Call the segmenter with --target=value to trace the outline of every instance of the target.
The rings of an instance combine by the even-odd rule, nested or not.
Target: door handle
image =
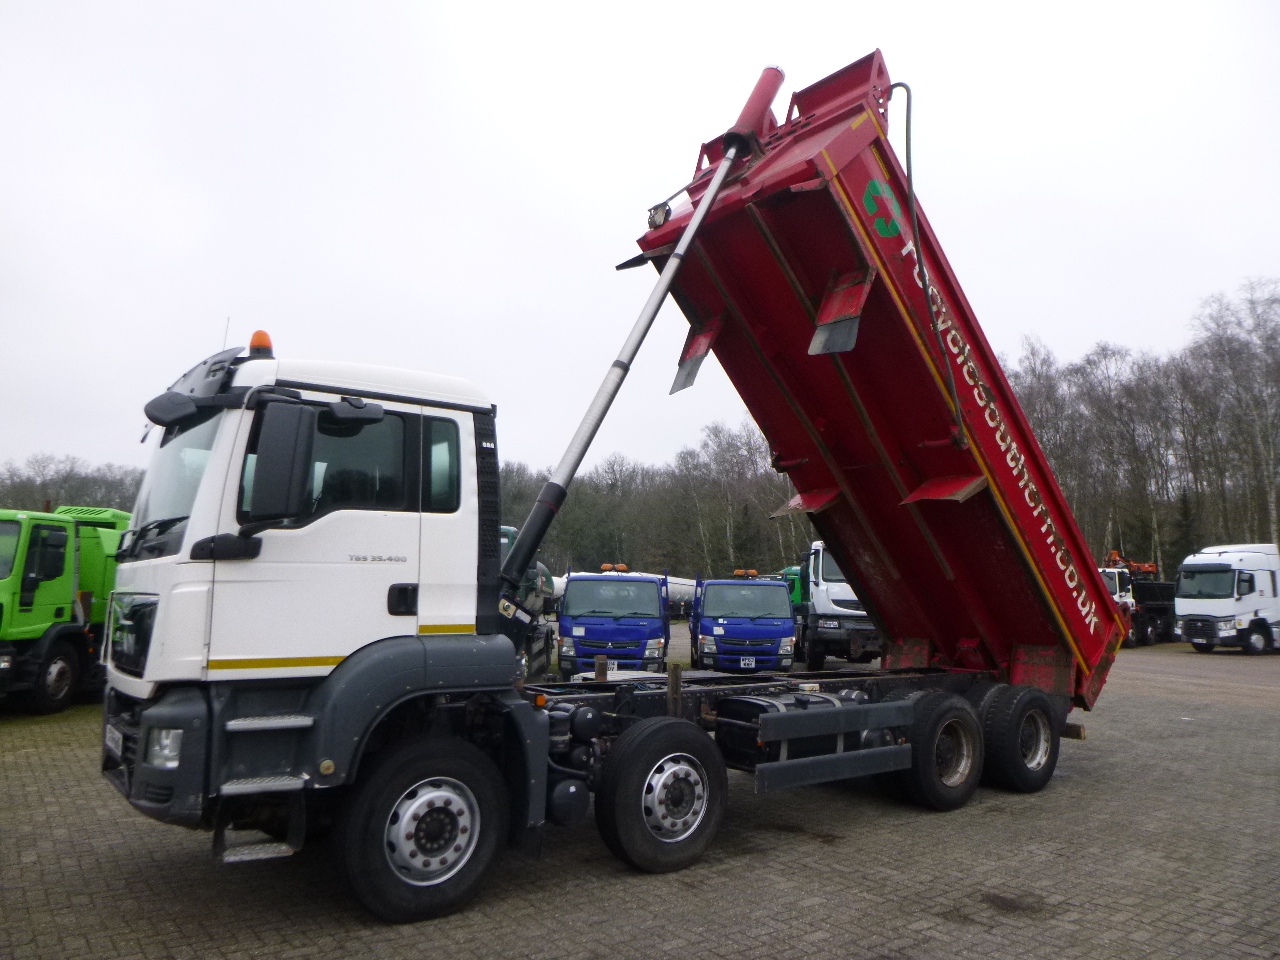
[[[417,616],[419,584],[415,583],[399,583],[390,586],[387,597],[387,605],[388,613],[393,616]]]

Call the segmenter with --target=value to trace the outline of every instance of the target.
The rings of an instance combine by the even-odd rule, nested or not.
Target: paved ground
[[[474,906],[456,917],[394,928],[374,921],[346,896],[318,847],[290,859],[222,868],[210,862],[208,836],[155,824],[132,812],[97,775],[98,710],[88,705],[46,720],[0,711],[0,958],[510,957],[957,958],[1280,957],[1280,656],[1196,655],[1181,645],[1124,651],[1096,711],[1085,718],[1089,740],[1065,743],[1057,777],[1043,793],[1028,797],[982,789],[968,807],[950,814],[926,813],[891,802],[869,786],[841,785],[756,797],[746,777],[735,775],[727,823],[704,862],[680,874],[648,877],[624,868],[607,853],[591,824],[551,831],[542,861],[508,856]]]

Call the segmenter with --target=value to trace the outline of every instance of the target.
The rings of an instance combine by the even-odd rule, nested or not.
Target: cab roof
[[[492,411],[492,404],[486,395],[473,384],[461,378],[407,369],[341,361],[286,359],[248,360],[237,367],[234,384],[251,386],[266,383],[295,388],[349,393],[374,399],[399,400],[486,412]]]

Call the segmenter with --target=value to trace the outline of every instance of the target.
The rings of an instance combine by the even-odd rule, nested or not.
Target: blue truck
[[[665,672],[670,638],[668,586],[665,576],[629,573],[625,564],[604,564],[600,574],[571,574],[566,581],[558,620],[560,640],[559,663],[561,675],[567,680],[575,674],[594,670],[596,656],[607,656],[609,671],[632,671]]]
[[[695,588],[693,611],[690,618],[691,664],[694,669],[708,669],[726,672],[753,671],[789,671],[794,657],[795,623],[788,582],[779,578],[760,578],[752,571],[737,571],[734,579],[700,581]]]

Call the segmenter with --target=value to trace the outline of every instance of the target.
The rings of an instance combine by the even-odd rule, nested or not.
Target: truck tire
[[[700,858],[716,834],[727,802],[727,774],[724,761],[713,741],[697,724],[674,717],[655,717],[633,724],[616,740],[605,761],[601,783],[595,797],[595,815],[598,830],[607,847],[618,858],[645,872],[660,873],[684,869]]]
[[[822,670],[825,665],[826,655],[825,647],[815,641],[811,641],[806,648],[805,655],[805,662],[807,670],[813,672]]]
[[[929,691],[916,700],[913,721],[907,736],[912,746],[912,768],[899,774],[907,796],[921,806],[940,811],[954,810],[966,804],[977,788],[982,776],[984,759],[982,729],[975,709],[962,697],[943,691]]]
[[[62,711],[69,705],[77,687],[80,662],[75,648],[64,639],[50,642],[35,675],[34,685],[27,695],[27,705],[32,712],[40,714],[52,714]]]
[[[1256,625],[1251,625],[1244,633],[1241,639],[1241,651],[1247,655],[1257,655],[1268,651],[1271,646],[1271,638],[1268,632]]]
[[[1054,713],[1048,697],[1039,689],[1022,686],[1012,686],[998,690],[986,713],[984,725],[985,775],[990,782],[1010,790],[1026,793],[1038,792],[1047,785],[1053,774],[1059,754],[1060,736],[1053,719]]]
[[[334,846],[340,870],[358,900],[374,914],[393,923],[413,922],[449,913],[463,906],[475,893],[507,838],[509,813],[506,786],[494,762],[472,744],[457,738],[412,740],[373,764],[358,784],[340,816]]]
[[[1144,617],[1135,627],[1136,641],[1139,646],[1151,646],[1156,642],[1154,626],[1149,620]]]
[[[1193,650],[1198,653],[1207,654],[1214,652],[1216,644],[1204,642],[1194,642],[1193,640],[1192,645]]]

